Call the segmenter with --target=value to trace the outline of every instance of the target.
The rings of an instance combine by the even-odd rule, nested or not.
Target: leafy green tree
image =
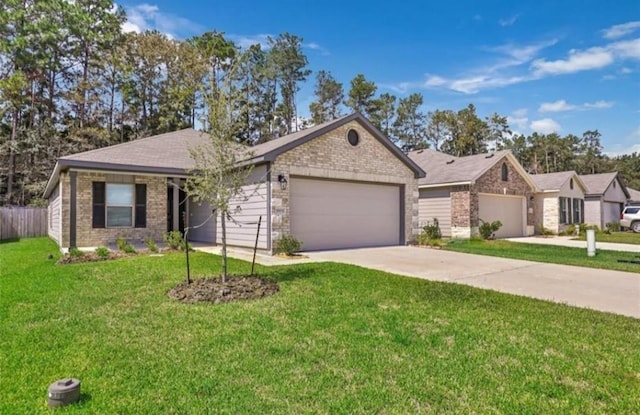
[[[500,150],[504,149],[505,140],[513,134],[509,126],[508,121],[506,116],[502,116],[497,113],[493,113],[491,116],[484,118],[488,128],[488,136],[486,140],[488,142],[492,150]]]
[[[427,136],[429,141],[433,144],[435,150],[440,150],[442,143],[452,138],[452,131],[456,126],[455,114],[450,110],[435,110],[428,114]]]
[[[239,162],[251,157],[247,148],[236,141],[237,125],[242,122],[238,118],[238,102],[243,97],[233,85],[234,69],[229,69],[221,79],[215,96],[207,96],[208,105],[209,143],[191,151],[195,166],[187,181],[187,193],[197,202],[204,201],[209,203],[211,207],[215,209],[221,223],[222,259],[222,281],[226,283],[227,271],[227,254],[226,221],[232,219],[239,211],[239,205],[230,202],[243,194],[243,187],[251,174],[252,166],[239,167]]]
[[[344,94],[342,84],[336,81],[333,77],[330,72],[322,70],[317,73],[315,91],[316,101],[312,102],[309,107],[311,114],[313,123],[318,124],[336,119],[341,115],[340,107],[344,98]]]
[[[376,110],[375,94],[377,90],[375,83],[371,81],[367,81],[363,74],[357,74],[351,81],[347,100],[345,101],[345,105],[353,110],[362,114],[366,117],[369,117]]]
[[[394,135],[400,144],[403,151],[408,152],[420,149],[428,148],[426,122],[426,116],[421,112],[420,108],[423,103],[423,96],[419,93],[415,93],[399,100],[397,112],[397,116],[393,124]]]
[[[297,109],[295,100],[296,94],[300,88],[300,83],[305,81],[312,71],[306,68],[308,63],[306,55],[302,52],[302,38],[285,32],[274,38],[267,39],[271,48],[270,53],[270,59],[275,76],[279,84],[281,100],[280,104],[276,108],[276,112],[282,121],[283,134],[289,134],[297,129],[296,119],[297,117]]]
[[[370,121],[384,134],[388,137],[394,139],[393,134],[393,124],[396,114],[396,102],[397,98],[393,95],[386,93],[382,93],[373,103],[373,109],[369,116]]]
[[[238,101],[241,121],[238,135],[239,141],[250,145],[262,143],[269,140],[272,136],[271,128],[274,120],[274,106],[276,102],[276,92],[272,87],[271,73],[267,53],[257,44],[251,46],[243,55],[243,59],[238,62],[239,68],[239,79],[242,98]]]
[[[579,173],[584,174],[594,174],[598,172],[603,159],[603,155],[602,152],[603,148],[600,141],[601,135],[598,130],[589,130],[584,132],[580,144],[580,156],[577,163]]]

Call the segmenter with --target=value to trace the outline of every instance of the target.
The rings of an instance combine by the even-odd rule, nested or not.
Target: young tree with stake
[[[222,245],[222,282],[226,284],[227,268],[226,221],[233,218],[241,208],[234,203],[243,198],[243,188],[252,171],[252,165],[241,163],[251,158],[251,154],[247,147],[236,141],[239,123],[240,123],[238,102],[241,98],[233,83],[233,69],[226,73],[219,86],[215,97],[208,97],[208,114],[209,140],[207,144],[190,150],[195,165],[187,180],[186,191],[197,202],[207,202],[215,212],[220,220]]]

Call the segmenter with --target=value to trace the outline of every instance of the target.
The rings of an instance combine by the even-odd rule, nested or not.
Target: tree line
[[[620,170],[628,183],[640,187],[639,154],[610,158],[603,155],[597,131],[585,132],[583,137],[548,135],[512,136],[506,117],[496,114],[480,119],[473,104],[459,110],[437,110],[426,114],[422,109],[424,98],[419,92],[400,98],[388,93],[379,93],[376,84],[359,73],[351,81],[347,92],[329,71],[321,70],[315,74],[314,100],[309,108],[310,119],[302,121],[296,99],[301,87],[311,76],[301,37],[288,33],[269,38],[264,46],[257,44],[243,50],[222,33],[211,31],[183,40],[176,40],[156,31],[123,34],[122,26],[126,19],[125,12],[110,0],[5,0],[0,7],[0,204],[42,204],[41,195],[58,157],[188,127],[208,129],[208,103],[220,93],[222,79],[232,79],[231,91],[235,96],[235,137],[238,142],[255,145],[309,126],[331,120],[353,111],[359,111],[405,151],[430,147],[455,155],[468,155],[495,149],[511,148],[526,168],[534,172],[556,171],[571,168],[584,172]]]

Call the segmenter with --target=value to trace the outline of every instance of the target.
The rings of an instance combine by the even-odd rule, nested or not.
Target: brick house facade
[[[340,247],[351,245],[370,246],[366,236],[383,222],[392,223],[388,237],[379,239],[379,244],[404,244],[414,239],[418,231],[418,181],[425,173],[361,115],[356,113],[351,115],[273,140],[251,148],[251,158],[241,162],[255,166],[252,177],[243,188],[244,193],[234,201],[242,212],[240,221],[227,221],[227,240],[231,245],[253,247],[257,238],[259,248],[272,253],[277,238],[291,233],[291,215],[292,187],[281,186],[282,180],[291,182],[303,178],[323,183],[344,184],[340,194],[329,194],[329,208],[344,204],[350,189],[368,192],[366,196],[391,192],[382,205],[379,199],[373,205],[359,204],[365,213],[378,212],[380,223],[375,219],[349,231],[366,235],[343,243],[336,241],[335,246]],[[183,212],[190,218],[200,221],[213,215],[211,206],[189,200],[178,188],[194,166],[189,149],[209,144],[208,136],[191,129],[186,129],[61,158],[56,165],[44,195],[49,201],[50,217],[57,220],[49,225],[49,235],[65,250],[74,247],[92,248],[111,244],[121,236],[132,242],[141,242],[148,238],[160,242],[166,230],[179,230],[179,219]],[[214,244],[220,240],[220,221],[215,217],[194,233]],[[334,225],[337,238],[348,238],[349,233]],[[331,213],[341,216],[342,221],[354,212],[337,211]],[[298,209],[297,214],[303,218],[298,224],[318,219],[304,219],[305,212]],[[355,144],[348,141],[347,134],[355,134],[358,138]],[[265,219],[259,233],[257,224],[259,217]],[[330,214],[322,220],[331,220]],[[398,213],[384,215],[386,211]]]

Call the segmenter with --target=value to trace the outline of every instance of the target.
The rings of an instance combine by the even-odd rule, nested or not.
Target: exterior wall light
[[[288,183],[288,182],[284,174],[279,174],[278,177],[278,181],[280,185],[281,190],[285,191],[287,189]]]

